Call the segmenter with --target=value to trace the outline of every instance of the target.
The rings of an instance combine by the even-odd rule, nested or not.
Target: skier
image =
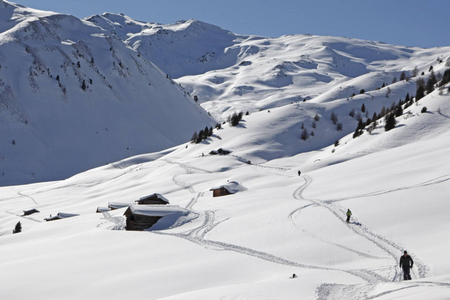
[[[406,250],[405,250],[403,255],[400,257],[400,261],[399,266],[403,269],[404,279],[405,280],[411,280],[410,272],[410,268],[412,268],[414,263],[411,257],[408,255]]]
[[[346,222],[349,223],[350,222],[350,218],[352,214],[353,213],[349,210],[351,209],[348,209],[346,214],[347,216]]]

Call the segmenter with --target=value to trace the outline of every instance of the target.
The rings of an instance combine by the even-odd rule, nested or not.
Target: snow
[[[214,120],[177,84],[151,62],[129,47],[121,40],[94,24],[68,15],[33,10],[4,1],[0,5],[0,34],[0,141],[2,149],[0,155],[0,186],[65,179],[86,170],[132,156],[167,149],[189,140],[195,130],[216,124]]]
[[[449,221],[450,163],[450,94],[447,89],[434,91],[403,111],[394,129],[385,132],[383,119],[372,132],[352,138],[357,122],[349,113],[353,109],[365,120],[360,108],[364,103],[370,115],[415,92],[415,81],[389,82],[403,70],[412,70],[416,65],[429,76],[428,68],[433,64],[436,73],[446,70],[445,63],[436,63],[436,57],[448,58],[449,48],[419,49],[349,39],[301,35],[273,38],[237,36],[238,41],[225,50],[231,56],[241,54],[246,72],[231,74],[234,65],[202,72],[194,67],[191,76],[180,77],[177,81],[190,80],[194,88],[209,85],[209,95],[221,95],[222,99],[201,100],[204,107],[213,109],[222,118],[228,111],[252,109],[235,128],[226,123],[200,144],[181,144],[129,157],[82,172],[64,180],[0,187],[0,299],[292,299],[450,299]],[[121,26],[131,24],[130,36],[141,35],[145,26],[159,26],[174,38],[189,29],[198,34],[209,26],[189,20],[168,26],[135,21],[123,15],[102,15]],[[152,215],[165,214],[150,230],[141,232],[125,231],[125,211],[129,205],[133,210]],[[155,190],[171,200],[171,206],[135,205],[131,202]],[[398,263],[404,249],[415,259],[411,281],[403,281]],[[211,187],[225,185],[228,181],[237,183],[246,191],[223,197],[212,198]],[[45,217],[64,211],[78,216],[45,223]],[[339,132],[330,119],[332,111],[337,115],[344,128]],[[119,209],[95,213],[106,204],[123,204]],[[232,150],[229,155],[208,155],[219,148]],[[22,212],[32,206],[41,212],[23,217]],[[301,140],[302,126],[316,135]],[[22,233],[11,234],[18,221],[22,224]],[[347,208],[353,212],[350,224],[345,223]],[[390,94],[386,88],[378,89],[383,82],[388,83]],[[292,78],[273,79],[284,73]],[[367,93],[358,94],[363,87]]]

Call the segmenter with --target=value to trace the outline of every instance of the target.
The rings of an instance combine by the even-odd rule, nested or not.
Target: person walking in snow
[[[349,223],[350,222],[350,218],[352,214],[353,213],[349,210],[351,209],[348,209],[346,214],[347,216],[346,222]]]
[[[399,266],[403,269],[404,279],[405,280],[411,280],[410,272],[410,268],[412,268],[414,263],[411,257],[408,255],[406,249],[403,254],[400,258]]]

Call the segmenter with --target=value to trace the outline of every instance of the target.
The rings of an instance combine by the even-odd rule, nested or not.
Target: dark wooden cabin
[[[225,196],[227,195],[234,194],[241,191],[245,191],[247,189],[238,182],[236,181],[228,181],[225,183],[211,188],[210,191],[213,191],[213,197]]]
[[[165,197],[160,194],[156,193],[150,195],[142,197],[138,200],[136,202],[137,204],[142,205],[165,205],[169,204],[169,202]]]
[[[130,208],[132,207],[128,207],[128,208],[124,214],[125,217],[126,215],[126,230],[133,231],[142,231],[151,227],[160,219],[163,217],[161,216],[150,216],[142,214],[137,213],[139,212],[135,212]]]
[[[126,216],[126,230],[141,231],[149,229],[153,226],[163,217],[167,217],[166,221],[165,226],[170,226],[170,222],[175,223],[180,217],[185,216],[189,214],[190,211],[175,205],[130,205],[123,215]]]
[[[211,189],[213,192],[213,197],[216,197],[228,195],[233,194],[224,187],[221,187],[217,189]]]
[[[33,208],[34,209],[25,210],[24,212],[24,216],[30,215],[35,213],[39,213],[39,212],[38,210]]]

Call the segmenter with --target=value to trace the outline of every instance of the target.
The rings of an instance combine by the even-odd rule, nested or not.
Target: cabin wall
[[[155,224],[161,217],[153,216],[154,217],[149,216],[145,216],[139,215],[128,214],[126,220],[126,230],[142,231],[149,228]]]

